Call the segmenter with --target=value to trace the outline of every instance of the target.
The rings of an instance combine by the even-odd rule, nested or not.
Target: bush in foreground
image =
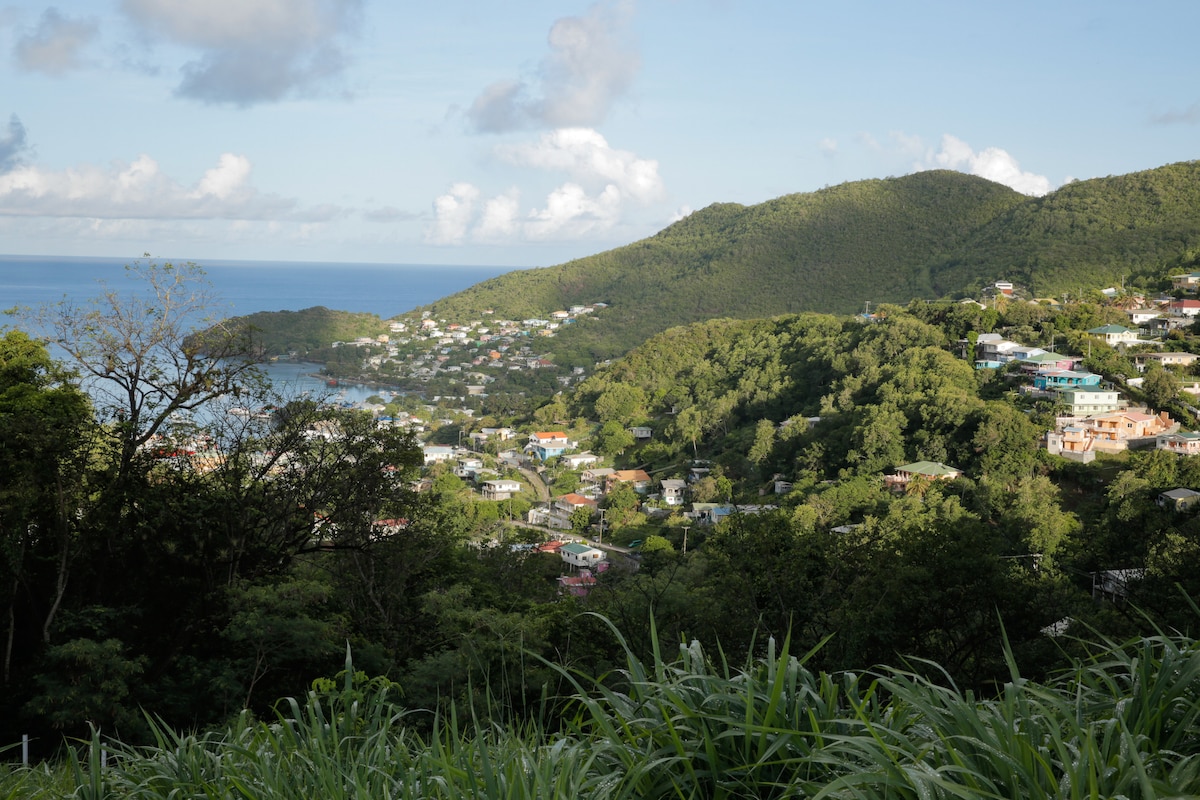
[[[769,642],[766,656],[736,670],[715,661],[693,644],[669,660],[656,653],[649,665],[629,655],[624,670],[597,680],[570,674],[576,692],[564,723],[508,728],[490,720],[487,708],[476,709],[468,726],[436,721],[429,736],[418,736],[409,723],[422,712],[394,705],[389,684],[364,683],[348,663],[338,688],[283,702],[275,722],[258,721],[244,714],[223,731],[184,735],[156,725],[157,747],[127,748],[96,735],[64,771],[15,770],[0,780],[0,797],[151,798],[186,797],[225,798],[690,798],[694,797],[975,798],[1179,797],[1200,794],[1200,646],[1190,638],[1161,635],[1121,645],[1111,643],[1055,680],[1039,685],[1016,674],[990,698],[979,698],[897,668],[840,674],[813,673],[783,645]]]

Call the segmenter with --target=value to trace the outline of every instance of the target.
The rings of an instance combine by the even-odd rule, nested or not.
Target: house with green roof
[[[1171,433],[1162,433],[1156,437],[1156,449],[1163,450],[1186,456],[1200,455],[1200,433],[1185,431],[1178,431]]]
[[[1138,339],[1138,331],[1115,324],[1110,324],[1087,330],[1088,334],[1102,339],[1108,345],[1113,347],[1138,343],[1146,344],[1157,343]]]
[[[559,550],[560,555],[565,563],[577,568],[584,567],[593,567],[605,559],[604,551],[590,545],[574,542],[562,546]]]
[[[1117,411],[1124,406],[1119,392],[1111,390],[1102,390],[1095,387],[1062,389],[1057,392],[1057,401],[1067,408],[1069,416],[1080,417]]]
[[[930,481],[939,480],[951,481],[963,475],[961,470],[938,462],[924,461],[919,461],[896,467],[893,474],[884,477],[885,485],[894,490],[901,490],[909,484],[914,478],[922,478]]]

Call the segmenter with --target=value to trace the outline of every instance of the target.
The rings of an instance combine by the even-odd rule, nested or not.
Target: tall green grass
[[[791,656],[787,643],[768,642],[765,655],[736,668],[690,644],[643,664],[629,649],[622,670],[595,678],[562,671],[574,688],[566,718],[552,728],[535,723],[513,726],[494,722],[489,706],[438,718],[428,736],[415,734],[411,711],[394,705],[387,687],[358,681],[349,662],[340,687],[281,703],[276,720],[257,720],[244,713],[222,731],[181,734],[154,720],[155,747],[131,748],[94,736],[59,770],[14,770],[0,777],[0,797],[159,798],[448,798],[936,798],[1171,798],[1200,796],[1200,647],[1193,639],[1160,635],[1121,645],[1110,643],[1051,682],[1023,680],[1014,665],[1009,682],[986,699],[904,669],[832,674],[809,670],[807,655]]]

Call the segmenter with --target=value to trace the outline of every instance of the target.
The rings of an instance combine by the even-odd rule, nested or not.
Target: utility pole
[[[604,525],[604,517],[606,509],[602,508],[599,510],[600,516],[600,524],[599,535],[597,541],[598,544],[602,544],[603,539]]]
[[[682,526],[684,534],[683,537],[682,554],[686,555],[687,550],[687,546],[688,532],[691,526]]]

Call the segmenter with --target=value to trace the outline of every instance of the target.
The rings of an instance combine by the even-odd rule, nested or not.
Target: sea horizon
[[[343,311],[372,313],[384,319],[413,310],[488,279],[520,268],[496,265],[443,265],[367,262],[330,262],[282,260],[216,259],[205,261],[151,257],[132,259],[101,256],[0,255],[0,309],[51,304],[65,298],[78,302],[96,296],[106,288],[133,288],[123,269],[135,263],[196,263],[203,271],[221,303],[228,303],[230,317],[265,311],[297,311],[317,306]]]

